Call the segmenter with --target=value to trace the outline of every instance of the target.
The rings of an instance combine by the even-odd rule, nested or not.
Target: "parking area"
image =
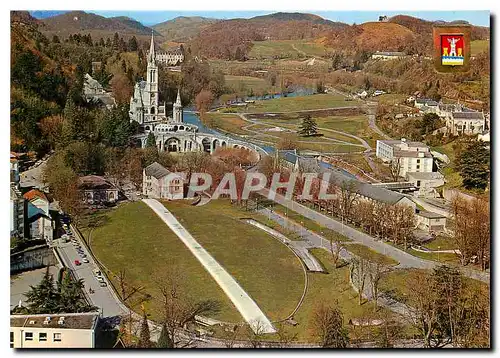
[[[24,306],[26,303],[26,297],[23,295],[30,290],[30,286],[34,286],[38,284],[42,279],[46,271],[46,267],[20,273],[11,275],[10,278],[10,309],[13,309],[18,304],[21,299]],[[53,276],[56,280],[59,268],[55,266],[49,266],[49,271]]]
[[[108,317],[124,314],[125,312],[118,303],[113,294],[105,277],[99,279],[95,272],[98,268],[93,259],[85,247],[80,241],[77,235],[73,235],[69,229],[69,242],[65,242],[61,239],[57,247],[62,259],[67,267],[72,270],[76,277],[84,280],[85,293],[94,305],[102,309],[103,316]]]

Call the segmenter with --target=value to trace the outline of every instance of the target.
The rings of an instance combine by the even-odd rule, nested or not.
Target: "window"
[[[420,163],[420,159],[417,159],[417,163]]]
[[[419,187],[420,187],[421,181],[419,180],[417,180],[417,182],[416,186]]]
[[[39,333],[39,341],[47,341],[47,333]]]
[[[10,348],[14,348],[14,332],[10,332]]]
[[[417,170],[420,169],[420,165],[417,165],[416,168]]]
[[[32,341],[33,339],[33,332],[25,332],[25,341]]]
[[[56,342],[60,342],[61,340],[61,333],[54,333],[53,336],[53,341]]]

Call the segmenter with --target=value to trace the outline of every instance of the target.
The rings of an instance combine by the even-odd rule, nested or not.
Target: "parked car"
[[[85,263],[89,263],[89,260],[85,257],[83,257],[82,262]]]
[[[105,281],[100,281],[100,287],[106,287],[107,285]]]
[[[101,271],[98,269],[94,269],[93,272],[96,277],[98,277],[102,276]]]
[[[76,266],[80,266],[81,264],[82,263],[78,260],[75,260],[74,263]]]
[[[102,276],[98,276],[97,278],[96,276],[97,281],[101,283],[105,283],[104,278]]]

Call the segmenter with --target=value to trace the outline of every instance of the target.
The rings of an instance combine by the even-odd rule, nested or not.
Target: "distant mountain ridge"
[[[138,21],[124,16],[107,18],[93,13],[89,13],[82,11],[72,11],[39,20],[45,25],[42,31],[47,35],[57,34],[59,36],[65,37],[75,33],[90,33],[95,40],[101,37],[112,37],[116,31],[124,38],[135,36],[144,40],[151,35],[152,28],[143,25]],[[156,33],[157,37],[162,34]]]
[[[187,17],[189,16],[180,16],[173,19],[154,25],[153,29],[162,35],[166,41],[185,42],[200,34],[201,30],[210,25],[218,22],[222,20],[197,16]]]

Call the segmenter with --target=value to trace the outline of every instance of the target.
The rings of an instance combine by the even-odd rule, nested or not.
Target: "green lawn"
[[[247,109],[242,109],[242,111],[246,111],[250,113],[281,112],[293,112],[307,110],[353,106],[357,105],[358,103],[354,101],[345,101],[345,97],[340,95],[324,94],[317,94],[313,95],[292,97],[286,97],[268,100],[262,100],[258,101],[254,104],[249,104]]]
[[[160,293],[155,282],[156,277],[162,277],[166,271],[174,269],[182,272],[183,282],[182,288],[188,296],[196,300],[203,299],[211,299],[219,301],[222,307],[221,312],[215,318],[231,321],[241,321],[241,316],[231,302],[217,284],[187,248],[156,214],[145,204],[141,202],[121,204],[117,209],[107,212],[104,225],[97,227],[92,231],[91,240],[91,247],[96,256],[112,273],[109,277],[118,274],[122,269],[126,270],[126,280],[128,284],[138,287],[144,286],[144,292],[148,293],[155,297],[159,297]],[[147,309],[153,319],[158,319],[161,302],[156,298],[146,304]],[[118,287],[118,280],[112,279],[113,283]],[[136,305],[132,308],[139,311],[140,307]]]
[[[213,113],[207,113],[207,123],[209,126],[220,130],[220,131],[233,133],[238,134],[250,134],[245,130],[241,128],[250,124],[235,114]]]
[[[202,206],[192,206],[182,201],[164,201],[164,205],[175,215],[180,222],[213,257],[231,274],[271,320],[282,319],[292,312],[299,301],[304,288],[304,276],[300,262],[286,246],[265,232],[239,219],[246,217],[252,217],[252,213],[244,211],[236,206],[232,206],[228,200],[216,200]]]
[[[399,301],[406,302],[411,306],[412,303],[410,293],[412,289],[410,278],[423,275],[424,273],[432,271],[420,269],[398,269],[390,272],[383,276],[380,282],[380,291],[390,293],[390,295]],[[490,287],[486,283],[462,276],[465,285],[472,287],[473,286],[477,286],[484,290],[488,291]]]
[[[254,58],[272,58],[276,57],[285,58],[297,58],[307,56],[313,56],[320,57],[326,55],[326,48],[320,44],[303,40],[268,40],[266,41],[254,41],[253,46],[249,54],[249,57]]]
[[[269,82],[262,78],[247,76],[224,75],[224,79],[225,77],[226,86],[230,88],[237,93],[247,93],[251,90],[255,93],[265,92],[266,91],[272,93],[279,91],[279,88],[275,86],[271,86]]]
[[[489,41],[487,40],[474,40],[473,42],[472,40],[470,44],[471,48],[471,55],[473,56],[477,55],[485,50],[489,47]]]
[[[311,252],[320,262],[327,271],[328,274],[308,273],[309,285],[304,303],[294,317],[298,324],[296,327],[289,327],[290,331],[298,333],[298,340],[305,340],[310,337],[308,327],[315,308],[318,303],[323,302],[338,307],[343,314],[344,319],[344,323],[351,331],[352,327],[347,325],[351,318],[359,318],[373,315],[374,308],[372,302],[365,302],[360,306],[358,303],[358,298],[357,294],[349,283],[349,267],[334,268],[332,261],[331,255],[328,251],[321,249],[312,249]],[[392,316],[391,312],[383,308],[379,308],[377,313],[385,317]]]
[[[399,262],[389,257],[379,253],[363,245],[359,244],[350,244],[345,247],[348,251],[362,258],[374,263],[379,263],[383,265],[390,265],[390,266],[399,264]]]
[[[355,135],[367,141],[369,145],[375,148],[376,146],[376,140],[383,139],[378,134],[371,130],[368,124],[368,119],[364,116],[351,116],[347,117],[341,116],[329,116],[331,117],[315,118],[317,123],[318,127],[336,130]]]
[[[434,250],[443,250],[456,249],[456,246],[453,239],[449,237],[440,236],[435,239],[424,244],[425,247]]]

